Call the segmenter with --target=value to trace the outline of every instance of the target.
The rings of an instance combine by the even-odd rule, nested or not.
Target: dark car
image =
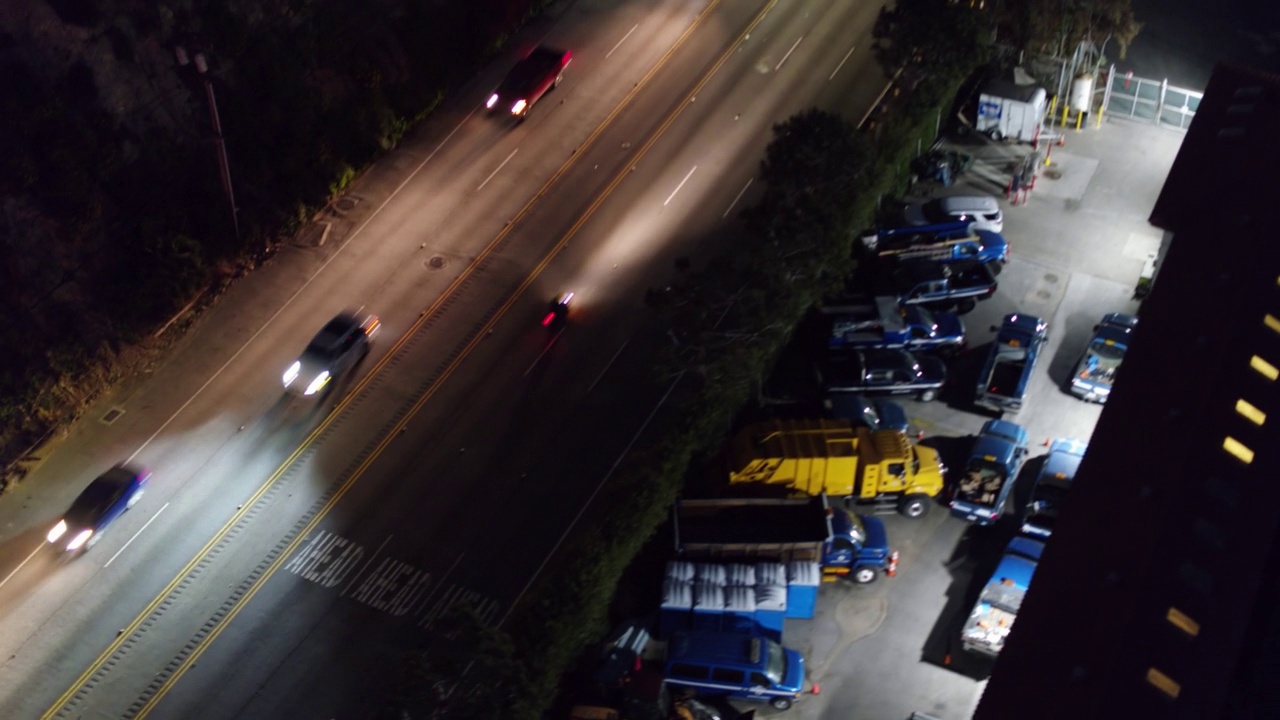
[[[1087,443],[1075,439],[1061,438],[1053,440],[1050,450],[1036,479],[1031,496],[1025,511],[1021,530],[1022,534],[1042,540],[1050,537],[1066,495],[1087,449]]]
[[[847,420],[856,427],[860,426],[875,430],[896,430],[907,431],[909,426],[908,417],[903,407],[891,401],[870,398],[854,393],[834,393],[828,397],[825,404],[831,417],[835,419]]]
[[[573,55],[568,51],[540,45],[516,64],[486,102],[486,108],[495,112],[504,111],[517,118],[523,118],[544,94],[559,85],[563,78],[563,71],[571,61]]]
[[[139,500],[151,475],[149,471],[122,465],[118,465],[95,479],[85,488],[47,535],[48,542],[63,551],[70,553],[86,550],[96,544],[111,523]]]
[[[350,313],[340,313],[327,323],[304,350],[300,358],[287,369],[282,378],[286,392],[296,395],[312,396],[324,389],[331,381],[342,376],[367,355],[370,348],[370,339],[380,326],[378,317],[370,315],[362,321]]]
[[[816,367],[819,380],[829,393],[854,392],[869,394],[913,394],[923,401],[932,401],[946,381],[946,366],[940,359],[928,356],[917,356],[904,350],[886,349],[882,350],[862,350],[830,355]]]
[[[1115,377],[1123,361],[1138,321],[1135,316],[1119,313],[1108,313],[1094,329],[1094,334],[1079,361],[1070,382],[1070,391],[1075,395],[1091,402],[1105,403],[1110,395]]]

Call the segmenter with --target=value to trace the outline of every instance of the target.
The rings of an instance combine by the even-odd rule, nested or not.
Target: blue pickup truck
[[[850,348],[903,348],[915,351],[926,350],[954,352],[962,348],[966,341],[963,321],[954,313],[943,311],[932,311],[917,305],[901,306],[895,296],[879,296],[868,302],[838,302],[821,306],[818,311],[830,318],[829,348],[835,350]]]
[[[1022,426],[1003,420],[989,420],[983,426],[975,442],[964,470],[952,494],[950,506],[953,515],[982,526],[994,524],[999,518],[1014,488],[1018,473],[1028,453],[1028,433]]]
[[[1000,233],[987,230],[978,230],[969,222],[951,222],[940,224],[888,229],[864,236],[862,240],[865,247],[879,258],[896,258],[900,259],[921,258],[947,262],[973,261],[998,264],[994,267],[996,273],[1008,259],[1009,244]]]
[[[1068,438],[1054,439],[1037,478],[1023,518],[1021,534],[1043,541],[1050,537],[1067,493],[1087,449],[1087,445],[1084,441]]]
[[[1004,645],[1033,577],[1044,548],[1044,543],[1025,537],[1015,537],[1007,546],[999,564],[984,588],[964,625],[961,636],[963,650],[993,658],[998,656]]]
[[[979,376],[974,401],[975,406],[1002,414],[1006,412],[1016,413],[1021,410],[1038,357],[1048,339],[1046,322],[1035,316],[1022,313],[1006,315],[1001,326],[992,328],[997,334],[995,341]]]
[[[902,305],[922,305],[933,308],[955,308],[961,315],[974,309],[977,302],[992,297],[997,290],[995,263],[965,262],[941,262],[925,259],[902,259],[877,264],[877,272],[871,284],[878,289],[876,295],[894,295]]]
[[[1070,383],[1070,389],[1073,394],[1088,401],[1105,403],[1109,397],[1114,379],[1122,363],[1138,321],[1136,317],[1120,313],[1109,313],[1103,317],[1100,323],[1094,329],[1094,335],[1078,363]]]

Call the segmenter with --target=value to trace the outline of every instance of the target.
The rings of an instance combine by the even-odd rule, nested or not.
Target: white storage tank
[[[1093,75],[1089,73],[1081,73],[1073,79],[1070,92],[1069,103],[1069,109],[1074,113],[1083,112],[1087,113],[1091,111],[1091,103],[1095,80]]]

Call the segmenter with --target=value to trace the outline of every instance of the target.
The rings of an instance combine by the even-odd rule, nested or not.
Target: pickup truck
[[[905,259],[881,263],[875,281],[878,285],[876,295],[895,295],[903,305],[921,305],[940,308],[955,307],[958,313],[963,314],[975,309],[977,301],[992,298],[998,286],[995,270],[992,263],[980,263],[975,261],[942,263],[935,260],[919,259]]]
[[[989,526],[998,520],[1015,486],[1017,476],[1028,453],[1028,433],[1022,426],[1002,420],[990,420],[985,423],[976,439],[964,470],[952,495],[950,506],[952,515],[981,526]]]
[[[1044,547],[1042,542],[1023,537],[1015,537],[1008,545],[997,568],[985,586],[962,629],[961,639],[964,650],[995,658],[1003,648],[1032,579]]]
[[[1043,541],[1050,537],[1067,493],[1087,449],[1087,445],[1084,441],[1068,438],[1059,438],[1052,441],[1049,452],[1036,479],[1023,519],[1021,534]]]
[[[992,268],[997,274],[1008,259],[1009,245],[1002,235],[997,232],[975,228],[972,222],[949,222],[941,224],[888,229],[864,236],[862,240],[865,248],[880,258],[896,258],[900,259],[921,258],[947,262],[974,261],[982,263],[996,263]]]
[[[1001,326],[991,328],[998,333],[979,377],[974,402],[976,406],[1001,414],[1008,412],[1017,413],[1022,407],[1033,371],[1040,352],[1047,341],[1047,323],[1036,316],[1019,313],[1006,315]]]
[[[903,348],[914,351],[929,350],[954,352],[964,347],[966,341],[963,321],[954,313],[943,311],[933,312],[918,305],[900,306],[895,296],[875,297],[873,303],[864,303],[820,306],[819,312],[830,318],[831,326],[828,336],[828,349],[863,348]]]
[[[1073,394],[1088,401],[1105,403],[1109,397],[1116,374],[1122,363],[1138,321],[1136,317],[1120,313],[1108,313],[1094,329],[1094,335],[1080,359],[1070,382],[1070,389]]]
[[[486,101],[486,108],[492,112],[505,111],[511,116],[523,119],[529,111],[545,94],[559,85],[563,78],[563,72],[572,60],[571,52],[546,46],[538,46],[516,64]]]
[[[946,364],[937,357],[917,356],[904,350],[890,349],[868,349],[841,353],[833,353],[815,366],[815,375],[827,393],[851,392],[869,394],[910,394],[925,402],[934,400],[945,383],[947,376]]]
[[[874,517],[862,517],[843,507],[831,507],[826,494],[817,497],[801,499],[734,498],[716,499],[685,499],[677,502],[674,512],[675,547],[681,559],[704,561],[816,561],[821,566],[824,578],[847,578],[863,584],[875,581],[882,573],[891,576],[896,572],[898,554],[889,548],[884,521]]]

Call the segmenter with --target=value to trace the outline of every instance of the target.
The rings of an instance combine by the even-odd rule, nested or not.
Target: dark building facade
[[[1280,513],[1280,223],[1280,78],[1243,68],[1217,66],[1150,219],[1172,236],[1118,379],[1026,599],[974,717],[980,720],[1139,718],[1280,718],[1280,560],[1276,552]]]

